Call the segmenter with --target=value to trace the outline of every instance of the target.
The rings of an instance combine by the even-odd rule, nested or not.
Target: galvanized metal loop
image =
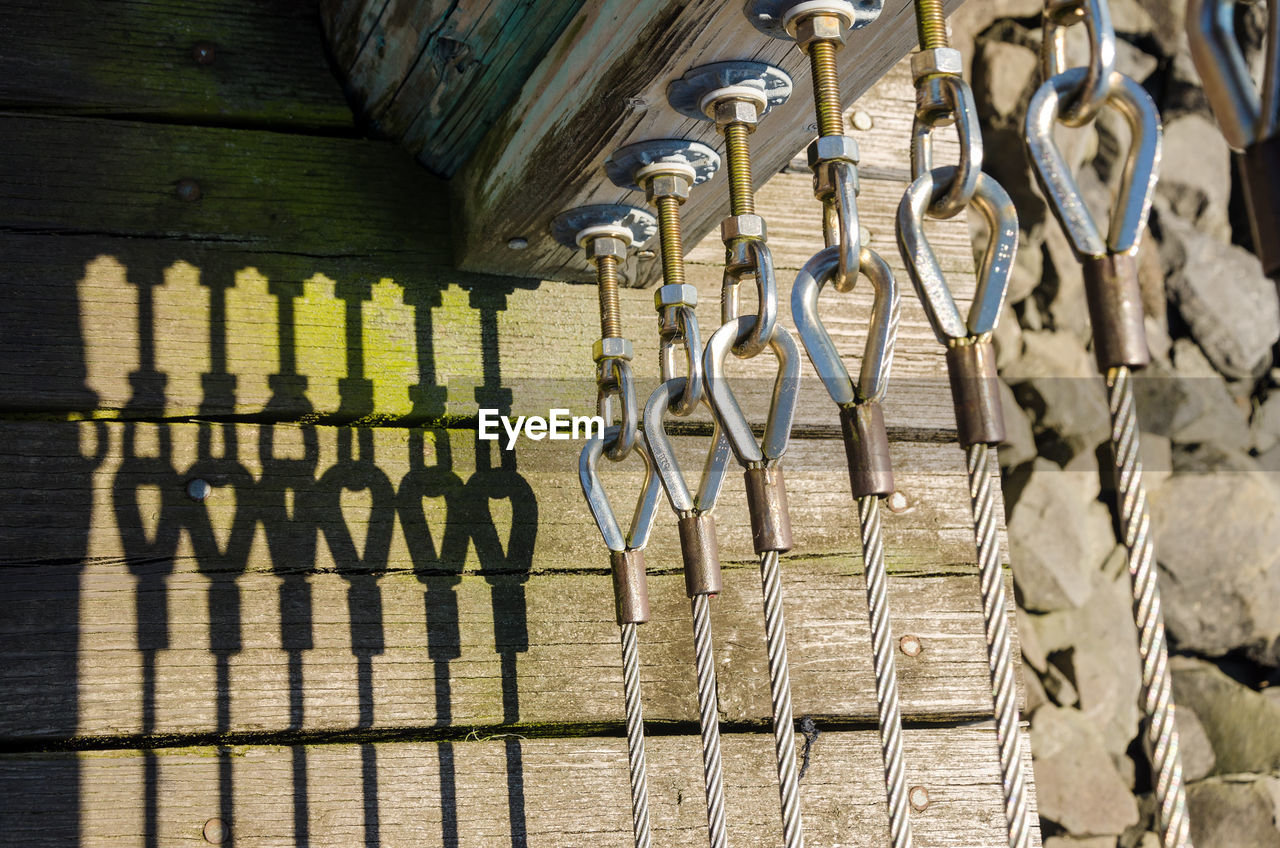
[[[966,208],[973,197],[983,167],[984,148],[975,99],[970,85],[962,77],[943,75],[935,78],[944,96],[950,111],[916,115],[913,124],[911,152],[913,180],[935,169],[932,152],[932,134],[934,129],[946,122],[954,121],[960,145],[958,169],[952,183],[929,211],[930,216],[939,219],[952,218]]]
[[[701,355],[703,348],[699,326],[694,309],[688,306],[679,306],[671,309],[670,332],[664,326],[661,336],[661,375],[664,383],[676,379],[676,363],[679,352],[683,350],[685,363],[683,394],[673,402],[672,411],[682,417],[690,415],[704,399],[704,375]],[[665,326],[668,318],[660,318]]]
[[[752,335],[758,319],[754,316],[740,316],[726,323],[714,333],[708,341],[704,357],[707,397],[737,459],[743,466],[760,466],[774,463],[782,457],[788,445],[795,413],[800,381],[799,349],[795,341],[786,328],[778,327],[767,343],[778,361],[778,369],[773,388],[771,403],[762,441],[758,443],[727,379],[725,365],[730,352],[747,359],[736,351]]]
[[[834,172],[834,192],[829,198],[821,198],[824,206],[824,239],[828,248],[839,246],[839,264],[834,284],[838,291],[845,292],[850,291],[856,283],[860,263],[861,243],[861,228],[857,200],[859,181],[856,164],[846,160],[836,160],[823,164]]]
[[[620,436],[611,442],[605,453],[610,460],[617,462],[626,458],[634,448],[637,440],[639,415],[633,376],[629,360],[610,358],[599,362],[597,411],[607,424],[612,424],[615,414],[613,402],[615,398],[621,397]]]
[[[1187,11],[1187,31],[1192,55],[1211,107],[1226,139],[1232,148],[1240,150],[1275,135],[1280,109],[1280,5],[1276,0],[1267,1],[1269,17],[1267,55],[1262,94],[1256,88],[1235,32],[1234,14],[1237,3],[1232,0],[1189,0]]]
[[[1112,76],[1116,70],[1116,38],[1106,0],[1048,0],[1043,19],[1042,64],[1044,79],[1048,80],[1066,72],[1066,31],[1075,24],[1084,24],[1089,38],[1090,60],[1082,80],[1075,91],[1070,92],[1059,119],[1068,126],[1079,127],[1093,120],[1106,101],[1112,86]]]
[[[1084,201],[1075,178],[1053,138],[1054,125],[1060,121],[1066,98],[1083,84],[1089,74],[1086,68],[1074,68],[1051,78],[1038,89],[1029,104],[1026,126],[1029,148],[1036,175],[1043,192],[1071,241],[1077,255],[1097,257],[1109,253],[1127,253],[1136,249],[1146,224],[1154,193],[1161,150],[1161,128],[1157,111],[1152,99],[1138,83],[1118,72],[1113,73],[1106,101],[1123,115],[1131,130],[1132,142],[1125,163],[1117,201],[1111,210],[1109,231],[1105,240]]]
[[[628,532],[624,535],[599,475],[599,463],[602,455],[617,447],[622,434],[618,426],[606,428],[603,437],[595,436],[587,441],[580,455],[579,468],[580,483],[590,509],[609,551],[639,550],[645,548],[655,520],[661,485],[648,454],[644,449],[637,452],[644,464],[645,475]]]
[[[665,429],[665,417],[668,412],[677,413],[677,402],[687,394],[685,378],[676,378],[662,383],[652,394],[644,409],[644,439],[658,476],[661,480],[671,506],[676,513],[684,515],[713,510],[721,491],[728,467],[730,447],[718,419],[715,424],[712,436],[712,445],[707,456],[697,494],[692,494]],[[705,394],[703,402],[708,404]]]
[[[949,345],[964,339],[984,337],[995,330],[1004,303],[1017,246],[1018,226],[1016,211],[1007,192],[988,174],[981,174],[971,203],[983,216],[988,225],[990,235],[978,272],[977,290],[966,320],[962,318],[939,263],[924,231],[924,222],[928,209],[954,179],[954,168],[944,167],[932,171],[916,179],[908,189],[899,207],[897,218],[898,242],[905,265],[939,342]]]
[[[758,299],[757,310],[750,334],[735,345],[734,354],[741,358],[752,358],[764,350],[770,343],[777,330],[778,299],[776,279],[771,251],[766,243],[755,239],[742,242],[742,247],[748,261],[743,263],[728,263],[724,271],[721,295],[721,310],[722,324],[727,324],[739,317],[739,287],[744,277],[754,275]]]
[[[818,302],[821,289],[838,277],[838,261],[836,248],[826,248],[811,258],[799,272],[792,290],[792,313],[799,336],[809,358],[832,399],[839,406],[850,406],[882,399],[887,389],[895,336],[900,314],[900,296],[892,271],[878,254],[865,247],[861,253],[860,271],[871,281],[874,291],[871,319],[856,387],[819,314]]]

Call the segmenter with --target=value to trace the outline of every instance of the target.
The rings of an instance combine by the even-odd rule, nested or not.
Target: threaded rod
[[[617,338],[622,336],[619,291],[619,279],[617,269],[617,259],[613,256],[601,256],[596,260],[601,330],[602,338]]]
[[[838,48],[835,42],[827,40],[816,40],[809,45],[808,52],[810,60],[819,133],[822,136],[842,135],[844,130],[838,83],[836,53]]]
[[[920,48],[926,50],[949,47],[949,41],[944,10],[942,0],[915,0],[915,10]]]
[[[749,142],[749,127],[745,124],[736,122],[725,125],[724,130],[732,216],[755,214],[755,208]]]
[[[679,209],[680,201],[674,196],[661,196],[656,198],[661,245],[664,282],[668,285],[683,285],[685,281],[682,240]]]

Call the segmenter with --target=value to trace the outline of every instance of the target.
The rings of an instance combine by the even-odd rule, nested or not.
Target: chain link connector
[[[1150,356],[1146,341],[1143,306],[1135,258],[1131,253],[1084,257],[1081,261],[1093,335],[1094,352],[1102,374],[1115,367],[1143,368],[1150,363]]]
[[[1089,65],[1085,68],[1084,80],[1069,95],[1069,100],[1062,109],[1060,121],[1069,126],[1079,127],[1093,120],[1108,98],[1108,92],[1114,87],[1110,80],[1116,69],[1116,38],[1107,0],[1047,0],[1043,18],[1042,69],[1044,80],[1050,80],[1066,71],[1066,34],[1068,27],[1083,22],[1088,34],[1090,51]]]
[[[778,332],[777,317],[778,313],[777,286],[771,251],[765,242],[754,240],[743,240],[730,245],[730,260],[726,265],[722,280],[721,301],[722,324],[726,325],[739,317],[739,288],[744,277],[753,276],[756,283],[758,301],[756,314],[749,335],[735,347],[734,354],[740,358],[751,358],[762,352]]]
[[[856,405],[841,407],[840,414],[843,439],[845,446],[852,493],[855,500],[864,497],[887,497],[895,492],[889,442],[881,405],[874,400]]]
[[[984,147],[974,95],[967,81],[955,76],[935,76],[926,80],[923,87],[917,89],[918,101],[923,92],[937,90],[940,104],[926,108],[918,103],[917,113],[913,123],[911,154],[913,179],[918,179],[924,174],[934,170],[932,135],[935,128],[946,123],[954,123],[961,148],[957,173],[947,190],[927,211],[935,219],[950,219],[967,207],[974,195],[984,162]]]
[[[1193,59],[1203,83],[1210,106],[1230,146],[1238,151],[1275,135],[1280,115],[1280,45],[1277,35],[1280,30],[1280,5],[1274,0],[1267,0],[1269,18],[1268,27],[1267,60],[1263,78],[1263,93],[1259,95],[1235,32],[1234,15],[1237,5],[1233,0],[1189,0],[1186,15],[1187,33]]]
[[[598,386],[597,411],[607,424],[615,420],[614,400],[621,397],[621,408],[618,438],[610,441],[604,452],[611,461],[618,462],[624,460],[635,447],[638,433],[638,409],[633,378],[629,358],[603,358],[599,361],[597,378]]]
[[[971,203],[987,221],[990,237],[979,266],[977,288],[967,319],[961,317],[940,265],[924,231],[924,220],[929,208],[955,179],[955,167],[941,167],[922,175],[911,184],[899,207],[897,218],[898,243],[905,265],[937,338],[943,345],[950,345],[961,339],[986,336],[995,331],[1004,302],[1017,247],[1019,231],[1016,211],[1008,194],[989,174],[981,173]]]
[[[946,357],[956,417],[959,443],[966,449],[975,444],[998,445],[1005,440],[1006,434],[999,390],[999,383],[994,346],[989,339],[980,339],[965,343],[953,344],[947,348]]]
[[[1104,240],[1082,196],[1077,183],[1052,135],[1066,98],[1086,83],[1089,70],[1075,67],[1047,80],[1031,98],[1026,121],[1026,133],[1034,171],[1051,208],[1066,232],[1078,257],[1101,256],[1107,253],[1127,253],[1136,251],[1151,207],[1161,153],[1161,125],[1153,100],[1138,83],[1118,72],[1112,74],[1105,100],[1120,112],[1131,129],[1132,143],[1124,165],[1118,201],[1111,211],[1108,237]]]
[[[660,357],[660,371],[664,383],[676,378],[679,353],[683,351],[685,362],[685,390],[672,406],[672,411],[677,415],[683,417],[690,415],[704,399],[704,375],[701,355],[702,343],[699,326],[693,306],[686,304],[675,304],[661,309],[659,313]],[[683,289],[692,289],[692,286],[679,286]]]
[[[828,247],[839,245],[839,265],[834,284],[838,291],[846,292],[852,289],[856,282],[861,252],[861,230],[857,199],[860,189],[857,167],[860,155],[856,139],[843,135],[817,137],[807,148],[808,161],[813,173],[814,195],[824,206],[824,240]]]

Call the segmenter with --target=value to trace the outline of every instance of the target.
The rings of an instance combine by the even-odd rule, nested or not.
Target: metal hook
[[[776,278],[771,251],[764,241],[754,239],[743,242],[742,248],[752,256],[751,264],[739,265],[727,264],[722,279],[721,304],[722,325],[737,318],[739,309],[738,288],[742,277],[752,273],[755,277],[758,297],[757,314],[750,335],[735,347],[734,354],[740,358],[751,358],[763,351],[776,333],[778,308]]]
[[[1124,167],[1118,201],[1112,210],[1108,238],[1104,241],[1082,197],[1076,181],[1053,138],[1053,130],[1066,97],[1083,83],[1088,72],[1086,68],[1074,68],[1047,80],[1036,92],[1029,104],[1026,126],[1029,148],[1039,183],[1079,256],[1101,256],[1108,253],[1123,254],[1136,249],[1146,223],[1153,197],[1161,151],[1161,126],[1156,108],[1151,98],[1139,84],[1123,74],[1113,72],[1106,101],[1123,115],[1131,130],[1132,142]]]
[[[931,217],[944,220],[953,217],[966,208],[976,189],[976,184],[983,167],[984,150],[976,103],[971,86],[959,76],[943,75],[935,78],[955,125],[960,147],[959,172],[947,191],[929,210]],[[929,118],[917,115],[913,124],[911,155],[913,179],[933,169],[932,136],[938,117]]]
[[[983,216],[989,226],[990,238],[978,271],[978,286],[966,321],[961,316],[937,259],[924,232],[923,225],[928,208],[948,187],[955,176],[953,166],[933,170],[913,181],[900,205],[897,218],[899,247],[907,269],[937,337],[944,344],[970,336],[981,337],[994,331],[1003,307],[1018,240],[1017,215],[1010,197],[994,178],[984,173],[980,176],[971,202]]]
[[[644,408],[644,438],[658,475],[662,482],[673,510],[680,514],[709,511],[714,508],[727,473],[730,445],[717,418],[712,437],[712,446],[707,456],[697,494],[692,494],[675,454],[674,448],[664,426],[664,416],[669,411],[674,412],[677,402],[684,395],[686,378],[675,378],[658,386]]]
[[[1275,134],[1277,119],[1277,90],[1280,86],[1280,47],[1277,29],[1280,25],[1280,10],[1274,0],[1268,2],[1269,19],[1266,70],[1264,76],[1265,97],[1259,95],[1236,36],[1233,17],[1236,3],[1229,0],[1189,0],[1186,19],[1188,37],[1193,59],[1205,88],[1209,103],[1229,145],[1238,151]]]
[[[719,421],[740,464],[748,466],[772,463],[780,459],[786,451],[794,418],[801,376],[797,344],[788,331],[779,327],[768,343],[779,363],[774,385],[771,404],[762,442],[757,443],[725,374],[725,363],[730,352],[749,338],[756,324],[756,316],[741,316],[723,325],[709,339],[704,356],[704,366],[707,395],[716,417]]]
[[[810,360],[834,402],[840,406],[849,406],[870,401],[880,401],[886,392],[900,310],[900,297],[891,269],[877,253],[865,248],[861,252],[860,272],[870,279],[875,292],[869,329],[856,388],[818,312],[818,301],[821,290],[838,276],[837,248],[825,248],[809,260],[799,272],[792,290],[792,312],[798,333]]]
[[[644,549],[655,521],[661,485],[647,452],[643,450],[635,452],[642,458],[645,468],[645,477],[628,533],[624,536],[599,476],[598,465],[608,443],[617,443],[621,429],[615,425],[606,430],[603,437],[593,437],[587,441],[580,455],[579,476],[582,489],[597,525],[609,550],[615,552]]]
[[[602,389],[599,395],[597,412],[609,425],[613,420],[613,398],[621,395],[621,411],[620,438],[614,439],[606,451],[609,458],[615,462],[621,461],[629,455],[636,443],[639,417],[631,368],[629,360],[617,358],[608,358],[600,360],[600,369],[611,368],[613,375],[610,387]]]
[[[1044,79],[1048,80],[1066,72],[1066,30],[1072,24],[1068,19],[1073,16],[1084,22],[1089,36],[1090,62],[1086,70],[1086,77],[1067,104],[1060,119],[1064,124],[1074,127],[1082,126],[1092,120],[1103,106],[1112,87],[1111,76],[1116,70],[1116,39],[1108,4],[1102,0],[1052,0],[1046,7],[1043,20],[1042,69]]]

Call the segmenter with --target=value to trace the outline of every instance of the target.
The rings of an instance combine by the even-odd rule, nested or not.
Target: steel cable
[[[1132,587],[1134,620],[1139,632],[1139,650],[1142,662],[1142,701],[1146,720],[1146,735],[1156,779],[1155,788],[1158,824],[1163,848],[1191,848],[1188,817],[1170,676],[1164,623],[1154,564],[1154,545],[1150,530],[1150,517],[1143,480],[1136,411],[1129,367],[1116,367],[1107,371],[1108,397],[1112,425],[1111,438],[1122,533]]]
[[[639,656],[636,623],[620,625],[624,676],[623,678],[631,792],[634,841],[636,848],[648,848],[651,844],[643,715],[639,674]]]
[[[761,554],[761,570],[774,735],[785,846],[789,848],[803,848],[804,842],[800,805],[794,734],[794,727],[782,595],[779,555],[778,551],[768,551]]]
[[[979,443],[966,448],[968,473],[978,557],[983,614],[994,700],[996,730],[1010,848],[1027,848],[1030,829],[1029,812],[1022,758],[1021,732],[1012,649],[1012,637],[998,535],[998,521],[993,476],[989,467],[990,445]]]
[[[870,621],[880,732],[885,771],[892,848],[911,848],[913,841],[908,808],[908,797],[902,741],[902,728],[893,642],[887,595],[887,577],[881,528],[880,498],[866,495],[857,500],[861,527],[866,579],[866,589]]]
[[[710,617],[710,596],[698,593],[692,599],[698,696],[707,809],[709,845],[713,848],[725,848],[727,844],[718,707],[717,685]]]

